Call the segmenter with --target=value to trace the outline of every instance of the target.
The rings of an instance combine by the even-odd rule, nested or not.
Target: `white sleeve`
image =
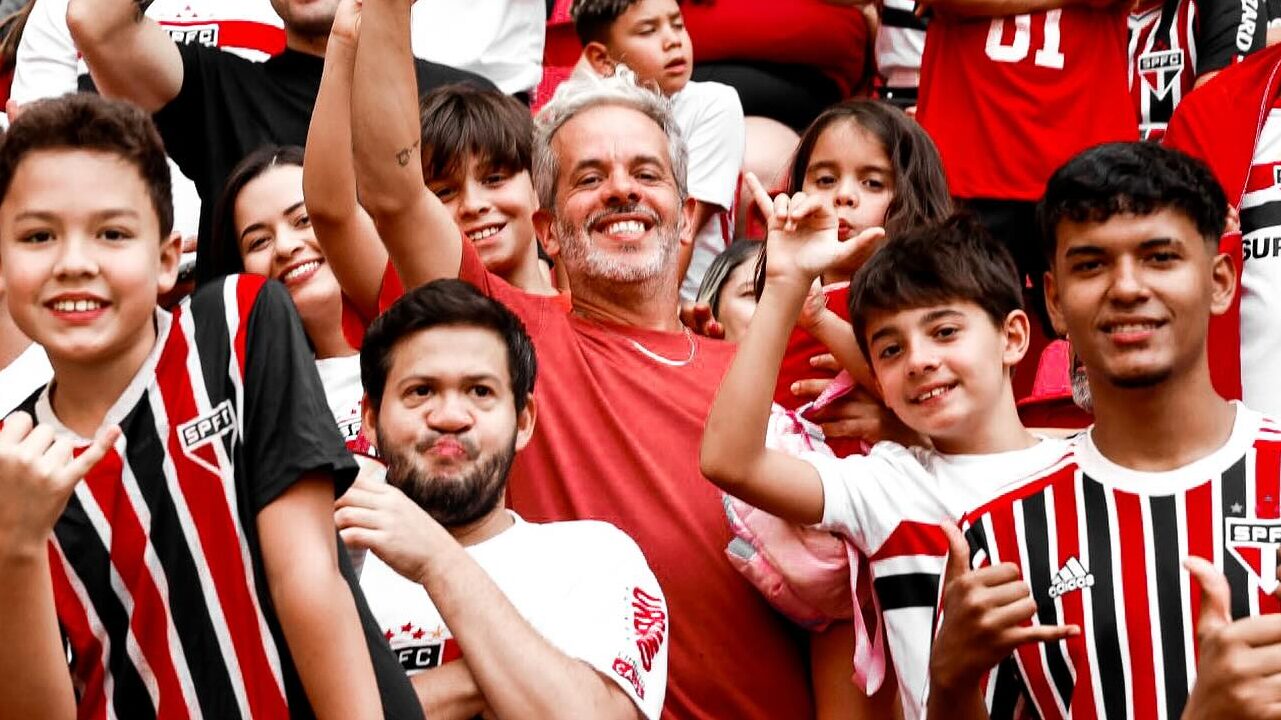
[[[79,69],[78,54],[66,22],[66,17],[69,0],[37,0],[31,12],[17,50],[14,78],[10,97],[20,105],[39,99],[58,96],[76,91]]]
[[[666,691],[670,623],[665,597],[641,550],[630,537],[611,525],[600,523],[603,533],[594,544],[598,566],[584,572],[578,586],[567,596],[572,598],[565,617],[574,625],[573,632],[565,632],[562,649],[566,654],[587,663],[622,688],[648,720],[659,720]]]
[[[688,150],[688,167],[687,180],[689,194],[697,200],[727,209],[732,207],[745,149],[745,122],[741,102],[734,88],[718,83],[706,82],[689,85],[686,91],[695,90],[695,95],[688,100],[698,106],[691,109],[691,121],[682,126]]]
[[[815,467],[821,478],[824,496],[823,519],[818,527],[849,537],[857,548],[867,556],[873,555],[893,532],[902,518],[904,504],[915,504],[910,499],[925,472],[909,451],[892,443],[881,442],[866,456],[853,455],[845,458],[837,458],[819,453],[806,453],[800,457]]]

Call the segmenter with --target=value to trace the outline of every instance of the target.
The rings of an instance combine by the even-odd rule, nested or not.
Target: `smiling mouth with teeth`
[[[1116,324],[1110,324],[1105,326],[1105,331],[1112,334],[1122,334],[1151,331],[1156,329],[1162,324],[1153,320],[1152,322]]]
[[[320,263],[317,259],[299,265],[285,273],[280,279],[284,282],[288,282],[314,270],[319,267]]]
[[[911,402],[919,404],[929,400],[943,395],[956,387],[955,383],[947,385],[940,386],[919,395],[913,398]]]
[[[64,300],[56,301],[51,305],[55,311],[67,313],[76,312],[87,312],[101,309],[104,305],[102,301],[92,300],[81,299],[77,300]]]
[[[610,223],[604,227],[606,234],[615,235],[639,235],[645,232],[645,224],[637,220],[627,220]]]
[[[483,228],[479,230],[467,233],[468,239],[473,242],[481,241],[493,236],[500,232],[506,225],[494,225]]]

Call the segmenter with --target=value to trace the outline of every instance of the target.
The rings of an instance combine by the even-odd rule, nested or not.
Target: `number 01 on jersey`
[[[1033,14],[1021,14],[1010,17],[994,18],[991,22],[986,44],[986,55],[995,62],[1017,63],[1024,61],[1031,50]],[[1060,49],[1060,24],[1062,9],[1055,9],[1036,14],[1043,23],[1042,46],[1034,52],[1033,62],[1036,66],[1055,69],[1064,69],[1064,56]],[[1013,21],[1014,29],[1011,39],[1007,42],[1007,26]]]

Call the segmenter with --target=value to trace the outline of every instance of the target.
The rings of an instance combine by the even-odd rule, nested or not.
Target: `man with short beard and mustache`
[[[152,0],[70,0],[66,13],[68,27],[98,89],[106,96],[127,100],[152,113],[169,155],[194,184],[201,201],[197,280],[211,280],[215,269],[206,263],[213,206],[230,171],[249,153],[264,145],[305,145],[328,51],[340,56],[354,54],[354,29],[331,33],[340,0],[270,0],[271,7],[284,23],[285,48],[261,64],[216,47],[233,28],[218,27],[210,30],[212,46],[194,42],[177,43],[167,30],[143,14]],[[446,84],[465,82],[486,89],[497,89],[479,75],[419,59],[406,61],[422,94]]]
[[[537,367],[533,346],[520,320],[500,304],[460,280],[438,280],[409,292],[374,322],[367,333],[361,355],[365,430],[388,463],[386,485],[361,479],[338,501],[335,521],[348,547],[372,551],[361,572],[361,585],[375,617],[415,687],[428,717],[542,717],[598,719],[659,718],[666,690],[668,615],[663,594],[637,544],[611,524],[597,521],[530,523],[505,507],[505,489],[514,457],[533,437],[538,404],[532,395]]]
[[[670,684],[663,716],[678,720],[812,718],[814,713],[805,642],[725,558],[729,534],[720,493],[698,471],[699,444],[711,402],[734,351],[731,344],[694,335],[678,322],[679,243],[688,243],[694,203],[686,191],[687,151],[667,99],[638,86],[626,73],[567,80],[535,119],[533,179],[541,207],[532,218],[540,241],[566,278],[572,305],[568,313],[558,299],[525,294],[486,271],[475,248],[462,236],[439,199],[422,183],[420,124],[409,65],[411,0],[365,0],[352,95],[354,160],[360,194],[405,288],[442,278],[462,278],[508,307],[525,322],[546,372],[539,384],[540,431],[513,463],[510,505],[531,520],[598,519],[612,523],[634,538],[650,560],[681,631],[672,638]],[[395,287],[389,272],[382,288]]]

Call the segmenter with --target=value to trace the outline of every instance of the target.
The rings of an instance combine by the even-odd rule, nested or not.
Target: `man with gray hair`
[[[684,191],[686,153],[666,100],[621,77],[567,82],[535,123],[534,180],[542,206],[533,219],[540,240],[567,277],[573,307],[567,312],[563,299],[526,295],[485,271],[477,253],[421,179],[419,118],[409,65],[410,0],[365,0],[353,88],[353,134],[359,195],[376,224],[397,273],[407,288],[444,277],[462,277],[511,308],[526,324],[545,372],[535,393],[541,427],[514,465],[509,494],[511,508],[532,521],[595,519],[610,521],[637,541],[664,589],[675,627],[640,604],[624,621],[643,631],[634,652],[619,653],[611,670],[633,684],[641,683],[656,643],[670,642],[665,718],[810,718],[814,715],[804,649],[795,632],[729,564],[723,553],[730,536],[718,492],[699,474],[698,449],[708,408],[733,351],[729,344],[693,335],[677,321],[679,243],[687,242],[693,204]]]

